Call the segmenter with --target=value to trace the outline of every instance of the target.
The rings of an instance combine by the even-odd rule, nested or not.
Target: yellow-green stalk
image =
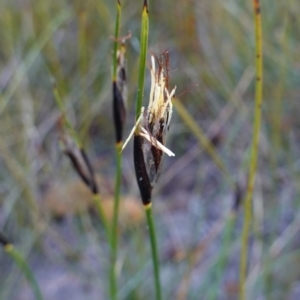
[[[43,300],[43,297],[41,291],[35,278],[28,264],[19,251],[17,251],[11,242],[1,233],[0,234],[0,243],[3,247],[4,251],[10,256],[21,271],[26,278],[31,288],[33,293],[36,300]]]
[[[139,118],[141,111],[143,99],[144,89],[145,76],[146,66],[147,50],[148,46],[149,26],[149,20],[148,1],[145,0],[144,2],[142,14],[141,33],[140,44],[141,49],[139,65],[139,69],[138,88],[137,93],[136,112],[135,117],[136,115],[136,120]]]
[[[263,97],[263,81],[262,40],[262,31],[261,20],[260,1],[258,0],[253,0],[255,31],[255,57],[256,73],[255,96],[255,104],[253,128],[253,136],[252,140],[250,164],[249,175],[245,199],[244,206],[244,221],[242,235],[241,255],[240,270],[239,295],[239,300],[245,300],[246,298],[245,285],[247,269],[248,253],[248,239],[252,215],[252,202],[255,180],[258,156],[259,139],[261,123],[261,109]]]

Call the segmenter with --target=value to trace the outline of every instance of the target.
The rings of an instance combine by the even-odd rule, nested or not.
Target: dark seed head
[[[83,181],[89,188],[93,194],[98,194],[98,189],[93,168],[84,149],[78,147],[71,137],[66,134],[62,133],[61,140],[64,148],[64,152],[69,158],[75,170],[80,177]]]
[[[162,160],[163,155],[163,151],[159,149],[152,145],[151,148],[151,153],[153,158],[155,169],[155,173],[158,175],[159,175],[160,167]],[[156,177],[158,178],[158,176]]]
[[[137,182],[140,190],[142,201],[144,205],[148,205],[151,201],[152,188],[147,171],[146,165],[145,163],[143,147],[144,141],[145,143],[144,138],[138,135],[134,135],[134,163]]]
[[[81,153],[84,160],[89,171],[90,176],[89,185],[90,188],[92,193],[94,194],[98,194],[98,188],[95,176],[95,174],[94,170],[92,166],[84,149],[81,149]]]
[[[126,111],[124,101],[122,94],[119,89],[116,82],[113,82],[113,113],[115,126],[116,138],[116,142],[118,143],[122,141],[123,139],[123,129],[125,121],[126,115]]]
[[[143,5],[147,12],[148,14],[148,1],[146,0],[144,0],[144,4]]]
[[[115,126],[116,136],[116,143],[120,143],[123,138],[123,129],[125,121],[126,115],[127,90],[127,85],[126,62],[125,55],[126,49],[125,44],[125,40],[124,40],[117,55],[117,72],[116,79],[113,83],[113,113]]]
[[[2,244],[2,246],[6,246],[6,245],[10,244],[9,240],[0,232],[0,244]]]

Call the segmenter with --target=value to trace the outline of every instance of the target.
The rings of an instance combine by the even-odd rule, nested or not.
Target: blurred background
[[[94,210],[90,193],[82,183],[59,147],[57,121],[60,114],[53,97],[51,80],[55,79],[70,119],[80,136],[96,170],[106,214],[111,217],[115,167],[114,132],[111,108],[112,95],[111,78],[112,45],[116,11],[116,1],[18,0],[0,0],[0,230],[10,238],[30,264],[46,299],[108,299],[109,250],[103,228]],[[243,214],[242,209],[230,215],[230,210],[238,196],[243,193],[243,186],[247,176],[253,119],[255,70],[253,9],[251,0],[210,0],[162,1],[149,1],[150,25],[149,46],[144,105],[147,105],[150,86],[150,54],[170,50],[170,87],[177,86],[178,105],[174,109],[167,145],[177,156],[165,157],[162,172],[154,191],[154,214],[158,236],[164,299],[238,299],[239,260]],[[300,2],[296,0],[280,1],[264,0],[261,4],[264,58],[264,99],[259,161],[253,205],[253,226],[251,230],[247,284],[248,299],[300,299],[299,237],[300,221],[299,99],[300,91]],[[120,299],[154,299],[151,256],[147,229],[135,179],[132,155],[132,142],[124,150],[119,256],[118,263]],[[127,41],[128,107],[125,137],[129,134],[134,122],[138,70],[142,1],[122,1],[121,36],[132,35]],[[0,248],[0,300],[21,300],[34,299],[26,281],[9,257]]]

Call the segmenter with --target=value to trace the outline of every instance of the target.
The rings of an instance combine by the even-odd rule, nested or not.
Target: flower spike
[[[137,180],[144,205],[151,203],[151,195],[152,189],[159,176],[161,168],[163,154],[165,153],[169,156],[176,156],[173,152],[165,146],[167,131],[168,133],[173,107],[172,100],[175,94],[176,86],[170,92],[168,89],[168,72],[169,56],[167,51],[157,58],[151,56],[151,87],[148,107],[146,110],[143,106],[139,116],[128,138],[124,144],[123,149],[134,134],[134,161]]]

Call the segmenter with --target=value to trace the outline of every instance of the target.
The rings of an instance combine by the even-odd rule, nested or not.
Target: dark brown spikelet
[[[123,129],[126,117],[126,113],[124,101],[122,94],[119,89],[117,84],[114,80],[113,85],[113,112],[115,128],[116,138],[116,143],[120,143],[123,139]]]
[[[145,0],[144,1],[144,2],[143,6],[146,10],[148,14],[148,2],[149,1]]]
[[[83,181],[89,188],[93,194],[97,194],[98,190],[93,170],[86,154],[84,150],[80,148],[80,153],[82,157],[79,159],[78,155],[76,155],[72,152],[68,151],[65,151],[66,154],[70,159],[75,170]],[[85,166],[81,163],[84,162]]]
[[[94,170],[92,166],[84,149],[81,149],[81,153],[89,171],[90,175],[90,182],[89,186],[93,194],[98,194],[98,188],[95,176],[95,174]]]
[[[0,244],[5,247],[6,245],[10,244],[9,240],[0,232]]]
[[[116,138],[116,143],[120,143],[123,139],[123,129],[126,117],[126,113],[127,91],[127,85],[126,64],[125,53],[126,51],[125,42],[124,40],[117,55],[117,71],[116,78],[113,82],[113,113],[115,126]]]
[[[140,190],[142,201],[144,205],[148,205],[151,201],[152,188],[147,171],[146,165],[145,162],[143,148],[144,138],[138,135],[134,135],[134,163],[137,182]]]
[[[152,145],[151,147],[151,151],[153,158],[156,171],[156,172],[159,176],[159,172],[162,160],[163,155],[163,151]],[[164,131],[164,120],[162,117],[159,122],[159,130],[155,136],[156,140],[163,144],[164,146],[164,135],[163,137]],[[157,177],[158,179],[158,176]]]
[[[149,176],[152,187],[156,182],[160,174],[161,167],[162,165],[163,151],[159,149],[154,145],[151,145],[150,152],[149,154],[145,153],[145,158],[147,169]],[[152,137],[163,145],[165,145],[165,137],[168,130],[168,111],[166,116],[160,118],[154,113],[151,122],[146,125],[148,129],[149,133]],[[165,51],[159,56],[154,57],[158,66],[156,77],[157,75],[158,79],[163,71],[165,83],[165,88],[168,89],[169,81],[169,52]],[[167,101],[166,97],[164,101]]]
[[[64,148],[64,152],[69,158],[75,170],[80,177],[83,181],[89,188],[93,194],[98,194],[98,189],[95,177],[95,173],[86,153],[84,149],[78,147],[71,137],[66,134],[62,134],[61,139]]]
[[[169,67],[170,61],[169,56],[169,52],[170,51],[166,50],[160,56],[156,56],[156,62],[158,66],[158,72],[157,76],[159,77],[161,72],[164,71],[165,81],[165,88],[168,89],[169,89]]]
[[[160,175],[159,174],[159,172],[160,168],[163,155],[163,154],[162,150],[159,149],[154,146],[151,146],[151,152],[153,157],[154,163],[156,174]],[[158,176],[157,177],[158,179]]]

